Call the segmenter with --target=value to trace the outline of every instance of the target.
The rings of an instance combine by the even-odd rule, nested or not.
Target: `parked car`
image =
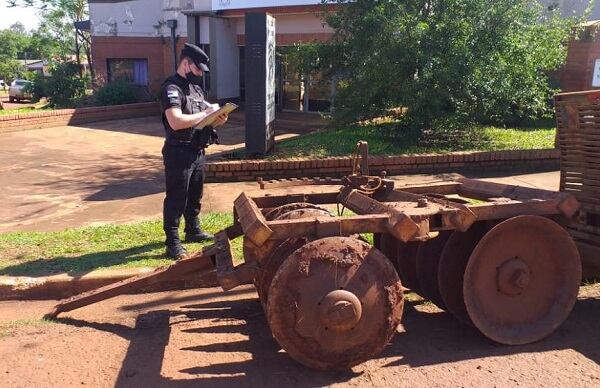
[[[30,99],[32,98],[29,88],[33,83],[31,81],[19,79],[15,79],[11,84],[9,88],[9,102],[19,101],[25,99]]]

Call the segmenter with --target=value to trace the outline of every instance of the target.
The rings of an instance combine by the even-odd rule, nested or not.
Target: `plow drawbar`
[[[581,278],[581,260],[576,244],[567,229],[578,213],[581,204],[570,193],[548,191],[461,178],[454,181],[396,188],[393,180],[369,174],[366,143],[360,142],[353,173],[341,179],[323,178],[258,182],[264,190],[286,186],[307,186],[306,193],[279,195],[271,193],[250,197],[243,192],[234,203],[234,225],[216,234],[214,244],[170,266],[61,301],[47,316],[51,317],[166,279],[175,279],[191,273],[202,276],[215,272],[220,285],[225,291],[250,282],[255,286],[274,338],[292,358],[305,365],[319,369],[348,369],[375,356],[389,343],[402,319],[404,293],[408,288],[500,344],[526,344],[547,337],[567,318],[576,300]],[[230,240],[243,235],[243,264],[234,265]],[[332,185],[319,192],[309,190],[311,185]],[[344,216],[344,208],[353,212]],[[365,237],[372,233],[372,243]]]

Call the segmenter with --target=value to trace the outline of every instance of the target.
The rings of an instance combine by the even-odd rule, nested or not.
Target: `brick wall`
[[[559,168],[559,151],[555,149],[545,149],[541,150],[522,150],[479,152],[458,152],[446,154],[385,156],[369,158],[370,173],[377,176],[384,170],[389,175],[454,172],[461,170],[512,169],[520,169]],[[206,179],[210,182],[241,181],[251,181],[261,177],[265,179],[272,179],[302,177],[338,177],[349,174],[352,169],[353,157],[332,157],[331,158],[315,159],[295,158],[283,160],[264,160],[220,161],[208,163],[206,170]]]
[[[600,58],[600,41],[587,42],[579,41],[569,43],[569,50],[567,54],[567,60],[564,67],[560,72],[560,81],[562,92],[571,92],[592,89],[592,78],[594,70],[594,63],[596,58]]]
[[[580,40],[570,42],[568,50],[566,62],[562,69],[559,71],[561,88],[563,92],[568,92],[588,90],[593,89],[592,82],[594,66],[596,59],[600,59],[600,36],[597,31],[595,35],[591,29],[590,31],[586,33],[587,37],[584,37]]]
[[[70,109],[65,109],[32,113],[24,113],[12,115],[4,115],[0,116],[0,133],[21,130],[54,127],[56,126],[78,124],[109,120],[143,117],[160,114],[160,107],[158,103],[154,102],[141,103],[111,106]]]
[[[148,59],[148,74],[149,88],[152,93],[158,93],[161,85],[165,78],[173,73],[172,47],[170,38],[156,37],[110,37],[92,36],[92,55],[94,59],[93,65],[97,75],[101,80],[107,80],[107,59],[112,58],[137,59]],[[182,37],[177,42],[177,54],[179,54],[183,46],[187,41],[187,37]]]

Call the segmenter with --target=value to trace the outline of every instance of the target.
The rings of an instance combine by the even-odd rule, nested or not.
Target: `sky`
[[[37,28],[39,24],[39,18],[35,15],[38,11],[34,8],[26,8],[20,7],[8,8],[6,0],[0,0],[0,29],[4,29],[9,27],[16,22],[19,21],[24,25],[27,30],[29,30]]]

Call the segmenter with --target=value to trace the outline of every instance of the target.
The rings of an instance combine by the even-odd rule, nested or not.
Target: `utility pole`
[[[176,37],[177,19],[169,19],[171,20],[167,20],[167,26],[170,28],[171,32],[172,53],[173,57],[173,71],[176,72],[177,70],[177,52],[176,43],[177,39]]]
[[[78,33],[78,29],[76,27],[75,29],[75,39],[76,53],[76,57],[80,78],[84,77],[83,76],[82,68],[81,64],[80,53],[80,49]]]

